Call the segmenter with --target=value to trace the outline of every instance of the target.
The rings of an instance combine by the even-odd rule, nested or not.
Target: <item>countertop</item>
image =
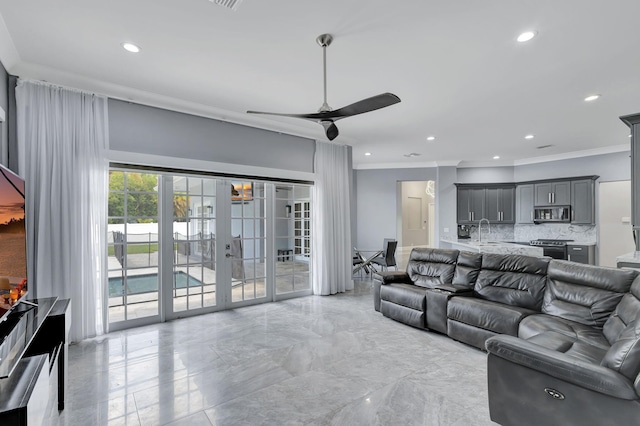
[[[476,240],[474,241],[467,239],[448,240],[442,239],[440,243],[448,244],[457,249],[483,253],[514,254],[542,257],[543,255],[543,249],[540,247],[517,244],[500,241],[484,241],[480,242]]]
[[[640,267],[640,251],[635,251],[617,257],[616,260],[618,267],[624,266],[628,266],[635,267],[635,266]]]

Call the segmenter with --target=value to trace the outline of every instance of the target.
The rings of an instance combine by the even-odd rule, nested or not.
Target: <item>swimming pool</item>
[[[145,274],[141,275],[131,276],[127,277],[127,284],[128,290],[127,294],[139,294],[143,293],[154,292],[158,290],[158,274]],[[201,286],[202,282],[187,274],[181,271],[174,272],[175,282],[175,288],[181,288]],[[123,277],[113,277],[109,279],[109,297],[123,296]]]

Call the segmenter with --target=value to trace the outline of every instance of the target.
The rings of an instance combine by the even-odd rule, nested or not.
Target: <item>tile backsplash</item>
[[[514,225],[514,236],[516,241],[528,241],[534,239],[564,239],[587,243],[590,242],[596,242],[597,237],[596,226],[592,225],[582,225],[564,224],[546,223],[538,225],[526,225],[524,224]]]
[[[596,242],[597,237],[596,232],[596,226],[592,225],[579,225],[565,224],[545,223],[537,225],[521,224],[513,225],[491,224],[491,233],[488,235],[486,224],[483,224],[483,239],[495,241],[519,241],[524,242],[536,239],[561,239],[572,240],[585,243]],[[478,240],[478,229],[477,225],[471,225],[470,234],[472,240]]]

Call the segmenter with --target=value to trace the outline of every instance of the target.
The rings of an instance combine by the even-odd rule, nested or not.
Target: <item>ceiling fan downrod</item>
[[[317,112],[327,112],[332,111],[332,108],[328,105],[327,100],[327,77],[326,54],[326,48],[332,44],[333,38],[330,34],[323,34],[317,37],[316,42],[322,47],[323,51],[323,78],[324,98],[324,102]]]

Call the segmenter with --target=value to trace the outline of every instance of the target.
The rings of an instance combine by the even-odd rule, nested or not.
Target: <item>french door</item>
[[[142,324],[275,300],[279,298],[310,294],[309,241],[310,235],[310,191],[308,186],[200,176],[166,175],[112,170],[110,178],[109,227],[109,306],[110,326],[113,330]]]

